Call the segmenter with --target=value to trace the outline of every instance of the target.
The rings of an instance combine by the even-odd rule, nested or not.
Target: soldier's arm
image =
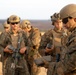
[[[11,50],[10,50],[6,47],[8,47],[8,42],[7,44],[8,39],[7,41],[7,35],[6,34],[8,33],[2,33],[0,36],[0,47],[4,48],[3,49],[2,48],[3,52],[11,53],[13,51]]]
[[[6,37],[7,39],[6,33],[1,33],[0,38],[0,45],[3,49],[4,48],[7,46]]]
[[[52,38],[52,35],[51,30],[48,30],[48,31],[44,33],[44,34],[41,38],[40,46],[44,48],[45,48],[48,43],[50,42],[50,38]]]

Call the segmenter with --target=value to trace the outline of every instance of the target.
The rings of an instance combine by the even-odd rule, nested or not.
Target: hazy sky
[[[76,5],[76,0],[0,0],[0,19],[7,19],[10,15],[14,14],[19,16],[23,19],[50,19],[50,15],[51,15],[56,12],[59,12],[62,7],[66,5],[71,3],[75,3]]]

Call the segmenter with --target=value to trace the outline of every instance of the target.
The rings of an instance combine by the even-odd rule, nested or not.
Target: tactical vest
[[[53,43],[55,47],[61,47],[61,36],[62,34],[57,32],[54,30],[52,30],[53,38]]]

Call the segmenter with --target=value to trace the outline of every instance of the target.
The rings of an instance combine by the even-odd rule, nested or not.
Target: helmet
[[[9,22],[9,18],[7,18],[7,24],[11,23]]]
[[[11,27],[9,26],[11,25],[6,22],[4,22],[3,26],[6,27]]]
[[[67,17],[71,17],[76,18],[76,4],[69,4],[67,5],[60,10],[60,15],[62,19],[66,18]]]
[[[15,15],[11,15],[9,18],[9,22],[20,22],[20,17],[19,17]]]
[[[30,21],[26,20],[23,20],[21,23],[21,27],[24,28],[28,27],[29,29],[31,26]]]
[[[61,20],[60,14],[58,13],[54,13],[51,17],[51,21]]]

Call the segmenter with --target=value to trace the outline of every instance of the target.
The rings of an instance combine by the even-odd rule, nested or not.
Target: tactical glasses
[[[71,19],[72,19],[72,17],[69,17],[65,18],[61,21],[65,24],[68,22],[68,18]]]
[[[20,23],[18,22],[13,22],[10,24],[14,25]]]
[[[4,29],[8,29],[10,27],[4,27]]]
[[[62,21],[65,25],[68,21],[68,16],[66,19],[65,17]]]

